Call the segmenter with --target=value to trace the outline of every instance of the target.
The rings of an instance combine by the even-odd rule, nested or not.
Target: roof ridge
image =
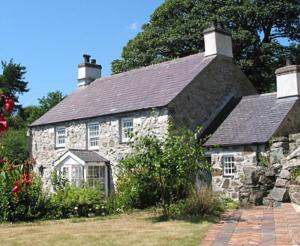
[[[95,80],[89,85],[91,85],[95,82],[104,80],[117,77],[123,76],[128,74],[137,72],[150,69],[154,67],[157,67],[165,65],[174,63],[179,61],[183,61],[192,57],[197,56],[204,55],[204,52],[197,52],[199,53],[192,54],[187,56],[174,58],[169,60],[163,61],[158,63],[152,64],[145,66],[143,66],[126,71],[114,74],[112,74],[106,77],[102,77]],[[88,88],[89,86],[85,87]]]

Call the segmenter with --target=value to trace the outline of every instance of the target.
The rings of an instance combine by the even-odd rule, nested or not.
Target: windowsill
[[[120,144],[130,144],[134,142],[133,140],[128,140],[130,141],[120,141]]]
[[[64,146],[55,146],[55,149],[63,149],[67,147]]]
[[[88,150],[99,150],[99,146],[95,146],[97,147],[88,147]]]
[[[230,177],[234,177],[235,175],[236,174],[229,175],[230,174],[225,175],[227,174],[224,174],[221,176],[229,178]]]

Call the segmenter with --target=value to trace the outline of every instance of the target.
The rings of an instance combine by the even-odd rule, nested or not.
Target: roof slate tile
[[[220,146],[229,145],[239,145],[257,143],[266,143],[271,138],[297,101],[296,97],[277,99],[276,93],[268,93],[259,95],[247,96],[243,97],[239,103],[224,121],[210,138],[206,141],[205,146],[211,146],[216,145]]]
[[[204,52],[186,57],[177,59],[170,61],[133,70],[119,74],[113,75],[109,77],[97,79],[88,86],[82,89],[77,90],[30,125],[33,126],[42,125],[94,117],[138,110],[156,107],[160,107],[168,105],[215,57],[216,56],[204,57]]]

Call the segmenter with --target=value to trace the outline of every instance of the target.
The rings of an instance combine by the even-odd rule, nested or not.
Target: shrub
[[[3,164],[2,171],[0,169],[0,176],[1,174],[0,183],[0,222],[7,221],[13,222],[18,221],[26,221],[44,218],[47,213],[49,201],[42,189],[42,183],[39,177],[29,174],[29,172],[24,170],[23,166],[15,166],[7,164]]]
[[[236,209],[240,208],[240,203],[228,197],[223,197],[221,198],[224,205],[226,209]]]
[[[300,177],[300,167],[297,167],[293,169],[291,173],[291,180],[292,184],[295,184],[296,183],[296,179],[299,175]]]
[[[213,216],[220,216],[221,213],[224,212],[225,208],[224,204],[222,202],[221,198],[209,188],[201,188],[200,190],[194,189],[192,190],[187,198],[170,205],[169,208],[169,214],[172,216],[198,216],[202,217]]]
[[[57,192],[51,196],[51,211],[48,216],[55,219],[74,217],[88,216],[93,215],[103,215],[107,214],[105,201],[103,192],[100,189],[100,187],[94,188],[85,184],[78,187],[67,185],[64,188],[57,190]]]
[[[134,144],[133,150],[125,159],[120,162],[120,172],[118,182],[118,195],[122,205],[126,208],[144,208],[161,204],[167,214],[167,207],[171,204],[187,197],[188,191],[195,184],[197,175],[202,171],[210,170],[210,165],[206,162],[204,149],[198,139],[197,136],[199,130],[193,131],[185,129],[177,129],[171,124],[169,128],[168,134],[165,139],[160,139],[154,135],[143,136],[137,139]]]

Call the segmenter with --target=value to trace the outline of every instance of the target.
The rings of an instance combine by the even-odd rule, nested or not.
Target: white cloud
[[[132,23],[125,28],[132,31],[137,31],[139,28],[139,26],[137,22],[134,22]]]

